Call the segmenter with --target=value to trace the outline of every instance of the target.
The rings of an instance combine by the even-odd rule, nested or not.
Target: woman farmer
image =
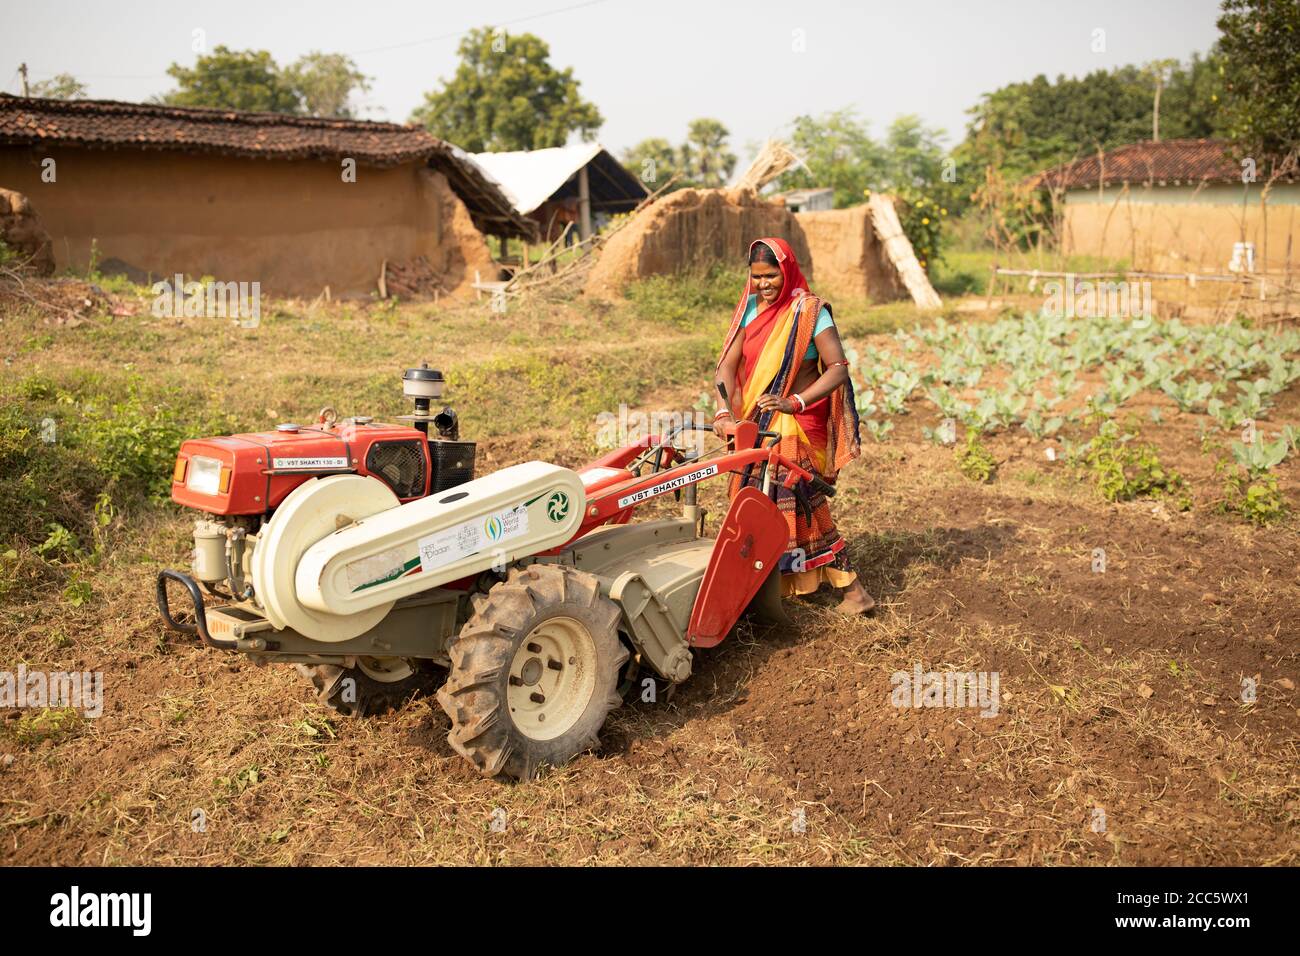
[[[790,246],[780,238],[755,239],[749,250],[749,278],[737,304],[716,370],[716,387],[720,404],[713,425],[719,436],[727,420],[754,419],[760,429],[780,433],[779,451],[833,485],[837,471],[860,454],[859,425],[848,368],[829,304],[811,293]],[[780,560],[783,596],[811,594],[824,582],[843,591],[839,611],[864,614],[875,606],[848,561],[845,539],[836,530],[826,497],[803,484],[813,516],[810,522],[792,493],[779,485],[777,503],[791,530],[787,549]],[[739,473],[731,478],[728,494],[733,497],[746,482]],[[749,484],[757,484],[756,470],[749,475]]]

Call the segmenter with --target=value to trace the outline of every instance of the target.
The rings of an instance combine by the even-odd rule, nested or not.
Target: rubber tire
[[[542,765],[561,766],[584,751],[599,748],[599,733],[609,713],[622,702],[618,691],[620,675],[630,653],[618,637],[619,608],[601,593],[595,576],[559,565],[535,564],[525,569],[513,568],[506,580],[474,599],[474,614],[449,646],[451,673],[436,698],[451,720],[448,743],[471,762],[483,776],[531,780]],[[596,650],[595,685],[587,706],[569,730],[550,740],[534,740],[519,729],[510,713],[507,695],[511,664],[528,635],[539,624],[553,616],[566,616],[579,622],[588,630]]]
[[[416,660],[411,662],[413,673],[399,681],[387,683],[376,680],[357,667],[349,668],[327,664],[312,665],[296,664],[297,670],[312,683],[319,703],[348,717],[366,717],[400,709],[410,698],[432,694],[445,677],[444,672],[426,661]],[[344,700],[347,678],[355,680],[355,701]]]

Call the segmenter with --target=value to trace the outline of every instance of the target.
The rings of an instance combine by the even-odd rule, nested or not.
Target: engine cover
[[[582,481],[574,471],[550,463],[535,461],[513,466],[438,494],[370,515],[319,540],[303,553],[295,574],[296,600],[310,612],[351,618],[370,609],[390,606],[396,600],[563,544],[572,538],[581,523],[586,500]]]

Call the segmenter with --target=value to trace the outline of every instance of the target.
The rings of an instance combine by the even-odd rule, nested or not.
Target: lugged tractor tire
[[[559,565],[535,564],[523,569],[512,569],[507,579],[474,598],[474,613],[450,645],[451,672],[436,698],[451,720],[448,742],[485,776],[531,780],[542,765],[561,766],[582,752],[599,747],[599,733],[609,713],[622,702],[618,691],[620,674],[630,654],[618,637],[619,608],[602,594],[595,576]]]
[[[432,694],[442,681],[445,674],[427,661],[413,660],[402,662],[411,669],[409,674],[393,677],[391,669],[399,659],[374,659],[350,668],[329,664],[296,664],[297,670],[311,682],[320,703],[346,716],[365,717],[400,709],[410,698]],[[390,675],[383,674],[385,667],[390,669]]]

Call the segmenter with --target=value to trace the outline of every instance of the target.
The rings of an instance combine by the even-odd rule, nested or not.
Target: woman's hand
[[[772,409],[779,412],[789,414],[795,412],[798,407],[796,402],[770,393],[765,393],[758,398],[756,408],[761,413]]]
[[[718,438],[725,441],[728,437],[723,430],[725,426],[733,423],[734,419],[730,413],[721,414],[713,420],[713,431]]]

